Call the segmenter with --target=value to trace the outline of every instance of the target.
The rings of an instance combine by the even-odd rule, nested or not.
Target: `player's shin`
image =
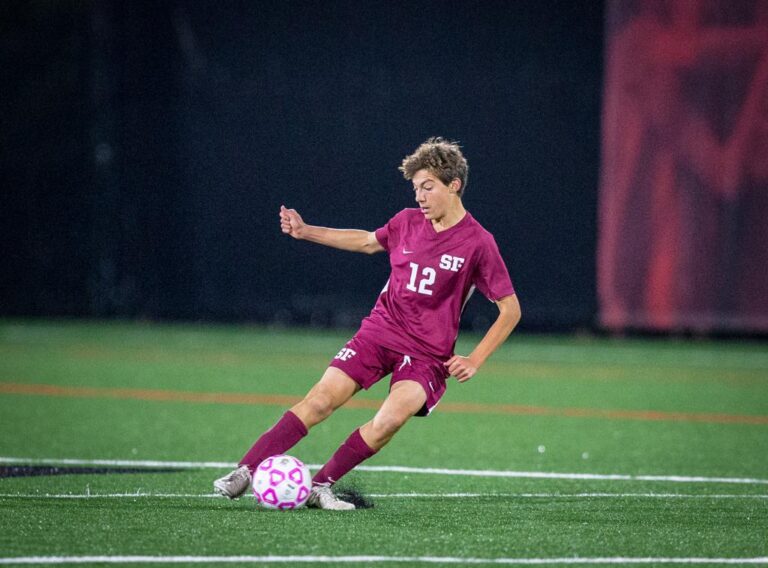
[[[330,459],[318,472],[313,478],[313,483],[320,484],[328,483],[332,485],[355,467],[375,454],[376,450],[372,449],[363,439],[358,428],[349,437],[337,450]]]
[[[283,454],[299,442],[308,432],[307,428],[301,420],[291,411],[287,411],[276,424],[262,435],[240,461],[239,466],[247,465],[252,472],[263,460],[271,456]]]

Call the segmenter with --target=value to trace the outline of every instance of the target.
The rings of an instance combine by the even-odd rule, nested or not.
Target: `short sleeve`
[[[393,217],[382,227],[375,230],[375,236],[380,245],[388,252],[392,246],[396,247],[401,229],[402,221],[402,216],[406,212],[402,211]]]
[[[510,295],[514,295],[515,291],[507,268],[501,255],[494,239],[489,236],[483,243],[483,247],[479,263],[476,269],[474,283],[478,290],[487,298],[493,302]]]

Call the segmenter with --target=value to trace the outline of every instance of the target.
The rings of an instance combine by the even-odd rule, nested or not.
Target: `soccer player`
[[[426,416],[435,408],[446,389],[446,379],[451,375],[461,383],[468,381],[505,340],[520,320],[520,307],[506,267],[493,237],[465,209],[461,200],[467,185],[468,165],[457,143],[432,137],[404,159],[400,168],[405,178],[412,181],[417,207],[403,210],[374,232],[317,227],[306,224],[297,211],[281,206],[279,215],[282,232],[293,237],[348,251],[372,254],[387,251],[392,272],[370,315],[364,319],[358,332],[336,355],[318,383],[270,429],[262,435],[240,461],[237,469],[213,483],[216,493],[235,499],[248,489],[254,469],[267,457],[284,453],[300,441],[312,427],[322,422],[360,390],[367,389],[385,376],[391,374],[389,394],[373,418],[352,433],[314,477],[308,506],[334,510],[355,509],[354,505],[338,498],[330,489],[342,476],[383,448],[412,416]],[[498,306],[499,316],[468,357],[454,354],[461,312],[475,288]]]

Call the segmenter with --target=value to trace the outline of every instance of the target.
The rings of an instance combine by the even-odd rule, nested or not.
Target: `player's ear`
[[[461,182],[457,177],[450,182],[449,187],[451,193],[458,193],[461,187]]]

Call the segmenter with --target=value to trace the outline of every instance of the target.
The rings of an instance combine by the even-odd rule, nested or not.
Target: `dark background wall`
[[[402,208],[412,206],[411,188],[396,169],[403,157],[429,136],[440,135],[461,141],[471,167],[465,206],[495,235],[512,274],[524,311],[523,325],[531,329],[572,329],[592,325],[595,311],[595,217],[599,149],[603,11],[601,2],[476,1],[352,2],[7,2],[0,4],[0,162],[2,190],[0,205],[0,316],[26,315],[270,321],[353,326],[370,308],[387,276],[387,258],[349,254],[295,241],[279,233],[277,212],[281,203],[298,209],[308,223],[373,230]],[[474,299],[465,322],[481,327],[493,313],[489,303]]]

